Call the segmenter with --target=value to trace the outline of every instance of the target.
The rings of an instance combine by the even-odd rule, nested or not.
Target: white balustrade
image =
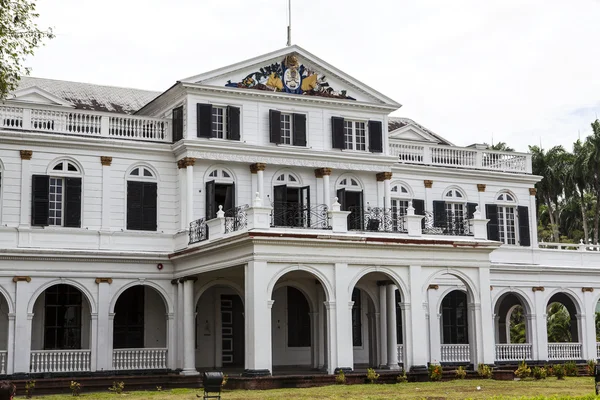
[[[470,349],[470,344],[441,344],[441,362],[471,362]]]
[[[496,361],[513,361],[532,360],[532,345],[527,343],[522,344],[496,344]]]
[[[397,349],[398,363],[403,363],[403,359],[404,349],[403,344],[397,344]]]
[[[99,137],[106,137],[122,139],[147,141],[172,142],[170,122],[168,119],[101,112],[76,110],[61,110],[53,108],[43,109],[37,108],[0,106],[0,128],[34,131],[71,135]]]
[[[531,173],[531,155],[523,153],[498,151],[431,144],[416,144],[412,142],[396,140],[390,140],[390,155],[397,156],[400,163],[409,163],[463,168],[488,170],[506,172]]]
[[[557,243],[545,242],[541,241],[538,245],[540,249],[559,250],[565,250],[588,251],[600,251],[600,245],[596,244],[597,245],[591,244],[585,244],[581,241],[579,244],[575,243]]]
[[[596,358],[600,358],[600,343],[597,342],[596,345]]]
[[[548,360],[578,360],[582,359],[582,343],[548,343]]]
[[[113,368],[116,370],[136,370],[159,369],[167,369],[167,348],[131,348],[129,349],[117,349],[113,350]]]
[[[5,350],[1,351],[0,352],[0,375],[5,375],[7,372],[7,351]]]
[[[31,351],[30,364],[30,373],[36,373],[71,372],[82,372],[91,370],[91,351],[87,349],[85,350],[35,350]]]

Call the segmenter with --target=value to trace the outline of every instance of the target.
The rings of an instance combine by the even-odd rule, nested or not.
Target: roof
[[[76,109],[132,114],[161,94],[161,92],[127,88],[49,79],[39,78],[25,76],[20,79],[17,91],[29,88],[36,87],[41,89],[74,105]]]
[[[444,138],[437,134],[420,124],[411,119],[402,117],[398,117],[388,116],[388,132],[392,132],[405,126],[412,125],[417,127],[438,139],[442,142],[440,144],[453,145],[453,144]]]

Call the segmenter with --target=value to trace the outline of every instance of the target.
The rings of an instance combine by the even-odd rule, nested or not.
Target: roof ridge
[[[21,76],[20,79],[29,79],[50,81],[67,83],[72,84],[79,84],[95,86],[116,89],[134,90],[139,91],[143,91],[153,93],[163,93],[159,90],[153,90],[136,88],[130,87],[111,85],[92,83],[87,82],[75,81],[60,79],[50,78],[46,78],[34,76]]]

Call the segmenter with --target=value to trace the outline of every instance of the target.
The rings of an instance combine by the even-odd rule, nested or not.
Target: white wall
[[[167,347],[167,340],[166,312],[164,302],[160,294],[154,289],[150,287],[145,287],[144,290],[145,301],[144,306],[144,347],[149,348],[162,348]]]

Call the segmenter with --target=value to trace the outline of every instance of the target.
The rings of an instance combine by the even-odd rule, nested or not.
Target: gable
[[[73,107],[73,104],[38,87],[35,86],[17,90],[11,93],[13,95],[6,100],[28,103],[44,105],[52,105],[69,107]]]
[[[259,91],[293,95],[300,95],[362,102],[366,103],[386,105],[398,108],[399,104],[331,66],[297,46],[291,46],[272,53],[203,74],[184,79],[183,83],[192,83],[209,86],[232,88],[244,91]]]
[[[417,141],[434,143],[453,146],[453,144],[444,138],[409,118],[397,117],[389,117],[388,122],[388,130],[390,139]]]
[[[434,139],[432,136],[411,127],[402,128],[390,133],[390,138],[404,140],[419,141],[432,142],[436,143],[440,141]]]

